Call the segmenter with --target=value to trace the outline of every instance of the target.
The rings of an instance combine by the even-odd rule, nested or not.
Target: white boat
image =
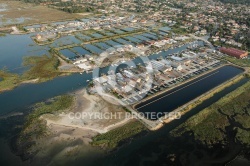
[[[89,82],[89,80],[88,80],[85,82]]]

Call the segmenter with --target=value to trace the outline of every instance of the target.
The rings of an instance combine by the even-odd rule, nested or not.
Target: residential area
[[[102,89],[102,93],[107,93],[114,96],[118,98],[126,105],[132,105],[146,97],[150,96],[158,92],[163,91],[175,86],[200,75],[204,73],[221,65],[220,61],[213,58],[207,53],[195,53],[191,51],[184,51],[180,54],[176,54],[169,56],[159,58],[156,60],[150,60],[145,66],[140,64],[128,67],[121,70],[117,73],[114,71],[110,70],[110,73],[97,78],[93,78],[93,82],[92,87],[88,90],[92,93],[96,93],[96,89]]]

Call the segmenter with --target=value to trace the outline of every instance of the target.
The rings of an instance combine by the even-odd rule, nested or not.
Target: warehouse
[[[240,50],[233,48],[227,48],[223,47],[219,49],[219,51],[225,54],[235,57],[239,59],[246,58],[248,56],[248,52]]]

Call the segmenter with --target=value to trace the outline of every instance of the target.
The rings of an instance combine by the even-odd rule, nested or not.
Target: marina
[[[143,113],[148,112],[159,113],[170,112],[196,98],[210,90],[243,72],[243,70],[232,66],[224,66],[210,73],[206,74],[191,81],[166,92],[150,99],[139,103],[139,104],[135,105],[135,109]],[[155,120],[157,119],[152,119]]]
[[[183,165],[187,166],[200,165],[226,165],[231,166],[249,163],[249,110],[250,106],[249,95],[250,90],[249,35],[249,25],[248,16],[250,11],[248,0],[180,1],[109,1],[35,0],[17,0],[11,1],[1,0],[0,7],[0,97],[1,104],[0,115],[0,145],[2,149],[0,157],[0,165],[79,165],[94,166],[162,166]]]
[[[92,73],[87,73],[85,72],[81,74],[73,74],[69,76],[65,76],[59,77],[49,81],[43,83],[33,84],[26,84],[18,87],[11,91],[7,91],[0,94],[0,101],[4,101],[5,105],[1,107],[1,114],[5,114],[14,111],[18,108],[23,108],[37,102],[59,95],[74,91],[83,88],[87,86],[86,80],[92,80]],[[151,55],[147,58],[152,59],[156,59],[164,55],[168,55],[179,52],[186,49],[188,45],[184,45],[184,46],[166,51],[162,51],[161,53]],[[100,69],[100,74],[106,74],[109,70],[109,66],[104,68]],[[142,60],[140,58],[136,58],[132,60],[136,64],[143,64]],[[20,61],[16,61],[17,67],[23,62],[21,58]],[[12,101],[13,100],[17,101],[13,106]],[[6,50],[6,52],[8,55],[10,50]],[[27,35],[28,41],[31,41]],[[36,91],[36,93],[31,93],[32,91]],[[203,45],[203,43],[201,42],[198,44]],[[15,53],[11,55],[16,55]],[[0,40],[1,42],[1,37]]]

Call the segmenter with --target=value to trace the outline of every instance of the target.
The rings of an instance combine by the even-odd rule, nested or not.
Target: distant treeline
[[[66,12],[73,13],[91,12],[93,12],[95,10],[94,7],[88,5],[83,6],[80,4],[76,2],[69,1],[65,2],[63,2],[60,0],[20,0],[27,3],[34,3],[38,4],[46,2],[55,2],[57,3],[53,3],[52,6],[56,7],[61,10]]]
[[[219,0],[220,2],[225,3],[239,4],[246,4],[250,5],[250,0]]]
[[[38,3],[51,2],[61,2],[61,0],[19,0],[27,3]]]
[[[77,6],[74,6],[70,7],[69,8],[67,7],[60,9],[66,12],[73,13],[79,13],[86,12],[90,12],[94,11],[94,8],[90,7],[83,7]]]
[[[54,6],[58,7],[62,10],[66,12],[73,13],[91,12],[95,11],[94,10],[94,7],[86,6],[77,5],[76,3],[70,1],[68,2],[62,2],[54,4]]]

